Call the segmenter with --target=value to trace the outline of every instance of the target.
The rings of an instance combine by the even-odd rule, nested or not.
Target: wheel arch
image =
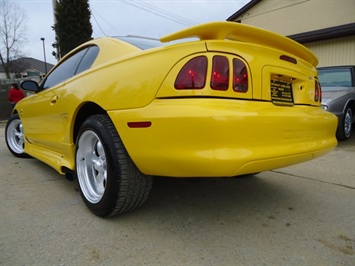
[[[18,114],[19,116],[19,113],[17,109],[13,109],[12,114],[11,112],[11,116],[14,115]]]
[[[73,128],[73,142],[75,143],[79,130],[84,121],[89,117],[96,114],[105,114],[107,113],[102,107],[95,103],[91,102],[88,102],[83,105],[82,105],[78,111],[76,116],[75,121]]]

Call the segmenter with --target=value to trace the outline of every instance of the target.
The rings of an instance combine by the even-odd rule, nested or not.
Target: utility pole
[[[46,55],[45,50],[45,38],[44,39],[43,37],[39,39],[43,42],[43,48],[44,58],[45,70],[45,74],[46,76],[48,72],[47,69]]]

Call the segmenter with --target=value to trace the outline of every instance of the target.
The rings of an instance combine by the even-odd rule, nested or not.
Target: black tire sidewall
[[[100,139],[104,149],[106,157],[107,167],[107,181],[105,190],[104,194],[102,198],[99,203],[94,204],[88,201],[85,197],[81,190],[79,181],[78,179],[78,183],[82,199],[87,207],[94,213],[99,216],[105,217],[109,215],[115,209],[115,205],[117,200],[120,183],[119,180],[121,171],[119,165],[114,162],[119,162],[119,159],[117,155],[117,148],[114,144],[114,139],[119,138],[118,133],[108,129],[103,120],[108,118],[103,115],[94,115],[96,116],[89,117],[83,124],[79,131],[78,136],[76,142],[76,151],[77,153],[78,142],[82,133],[88,130],[95,132]],[[75,157],[76,159],[76,152]]]
[[[353,114],[351,109],[348,105],[345,110],[344,115],[343,115],[339,125],[338,126],[337,133],[336,133],[338,141],[339,140],[345,140],[349,139],[349,138],[351,134],[351,129],[349,136],[346,136],[345,129],[345,119],[347,112],[348,114],[349,109],[353,117]],[[350,125],[351,127],[353,126],[351,125]]]

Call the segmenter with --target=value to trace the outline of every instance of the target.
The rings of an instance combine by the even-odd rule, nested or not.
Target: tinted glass
[[[353,86],[351,78],[351,70],[345,68],[341,69],[337,69],[333,68],[335,69],[319,69],[318,71],[318,75],[319,81],[323,90],[327,90],[326,87],[349,87]],[[328,88],[331,89],[333,88]]]
[[[90,46],[80,63],[78,68],[76,72],[76,74],[78,74],[90,68],[95,60],[99,52],[99,48],[96,46]]]
[[[163,44],[158,40],[145,38],[139,37],[132,37],[126,36],[128,37],[114,37],[120,40],[124,41],[133,45],[139,48],[140,49],[145,50],[150,48],[159,47],[157,46],[161,46],[165,45]]]
[[[49,75],[46,79],[42,87],[43,89],[47,89],[56,85],[72,77],[75,73],[81,60],[86,52],[88,48],[87,48],[78,52],[57,66],[55,70],[49,74]]]

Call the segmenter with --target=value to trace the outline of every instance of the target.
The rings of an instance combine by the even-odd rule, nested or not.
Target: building
[[[39,60],[29,57],[23,57],[13,61],[12,64],[14,65],[13,70],[18,73],[11,73],[11,79],[20,78],[18,79],[28,78],[33,79],[37,81],[44,77],[45,74],[49,72],[54,65],[49,63],[44,63],[43,61]],[[3,65],[0,64],[0,79],[6,79],[6,76]]]
[[[304,45],[314,52],[319,60],[318,66],[355,65],[355,0],[282,0],[251,0],[250,2],[228,18],[227,21],[233,21],[266,29],[286,36]]]
[[[33,58],[25,57],[13,61],[14,65],[13,69],[17,69],[14,71],[18,73],[11,73],[11,78],[7,80],[3,65],[0,64],[0,120],[6,120],[10,116],[11,112],[11,105],[8,99],[8,93],[10,88],[10,84],[16,82],[20,84],[22,80],[29,79],[39,82],[44,76],[54,65],[48,63],[46,64],[42,61]]]

